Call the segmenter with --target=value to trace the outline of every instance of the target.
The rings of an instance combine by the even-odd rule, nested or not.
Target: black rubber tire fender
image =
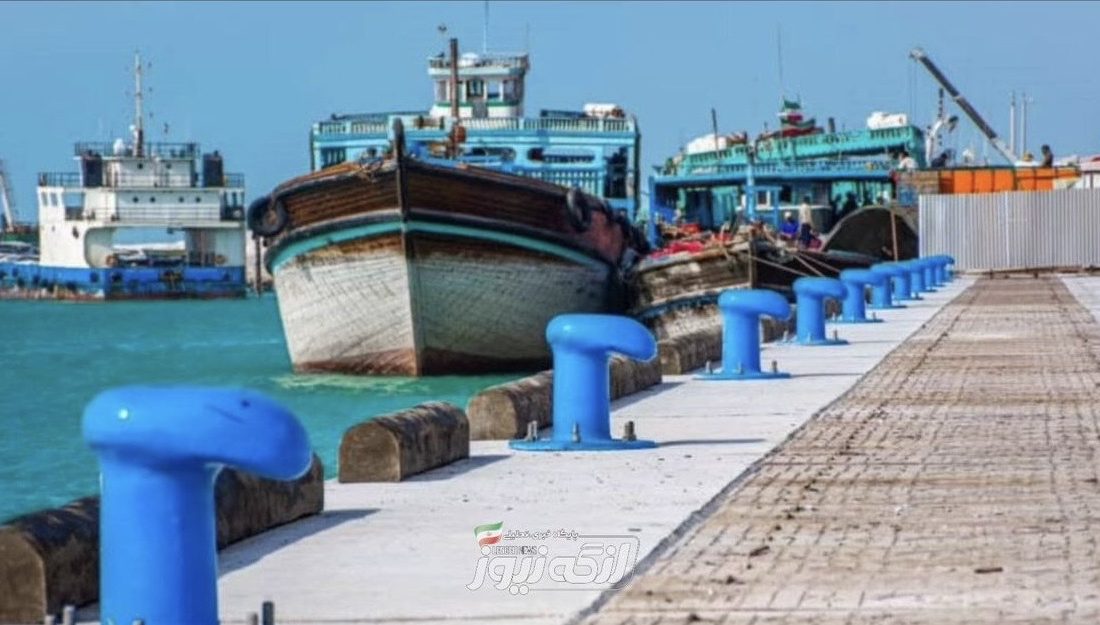
[[[588,197],[577,187],[571,187],[566,195],[566,214],[571,225],[575,231],[579,233],[587,231],[591,224],[592,216],[592,209]]]
[[[248,226],[255,234],[265,237],[275,236],[285,228],[288,222],[288,215],[281,200],[277,198],[272,199],[268,196],[262,196],[251,203],[248,210]]]

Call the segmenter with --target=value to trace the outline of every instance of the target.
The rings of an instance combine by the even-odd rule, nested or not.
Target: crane
[[[986,122],[967,100],[958,91],[921,48],[913,48],[908,56],[923,65],[939,84],[943,87],[958,106],[974,123],[982,134],[984,134],[996,150],[1011,164],[1015,164],[1019,159],[1006,144]]]

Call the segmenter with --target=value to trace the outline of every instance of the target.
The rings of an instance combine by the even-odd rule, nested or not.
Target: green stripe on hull
[[[527,237],[490,230],[412,220],[408,222],[394,222],[353,227],[335,232],[315,236],[290,244],[276,256],[271,264],[273,272],[293,258],[337,243],[399,233],[411,234],[420,232],[424,233],[455,236],[453,237],[489,241],[548,254],[568,260],[578,264],[601,268],[605,267],[605,263],[580,252],[555,244]]]

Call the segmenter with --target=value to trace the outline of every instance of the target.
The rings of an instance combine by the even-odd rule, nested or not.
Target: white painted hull
[[[579,264],[516,248],[474,241],[443,240],[422,234],[390,235],[371,241],[351,241],[303,253],[277,267],[273,276],[290,355],[296,370],[415,375],[519,370],[549,366],[550,355],[545,339],[545,326],[556,315],[568,312],[601,312],[608,309],[609,268],[602,263]]]

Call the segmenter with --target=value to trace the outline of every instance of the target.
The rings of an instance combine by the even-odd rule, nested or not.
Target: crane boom
[[[921,48],[914,48],[910,53],[910,57],[923,65],[939,84],[943,87],[953,100],[974,123],[987,138],[997,151],[1013,165],[1017,162],[1018,158],[966,99],[958,91]]]

